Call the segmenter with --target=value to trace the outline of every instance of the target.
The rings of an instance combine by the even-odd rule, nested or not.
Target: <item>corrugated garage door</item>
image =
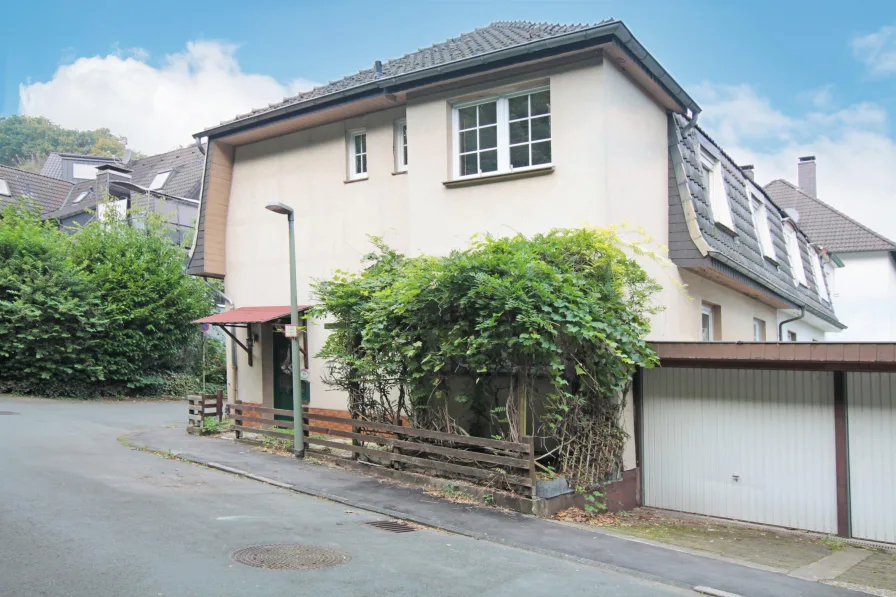
[[[645,370],[643,397],[643,487],[645,504],[654,507],[831,533],[837,530],[833,388],[832,373],[818,372],[691,369],[670,368]]]
[[[848,413],[851,515],[851,529],[853,537],[896,543],[896,374],[884,373],[849,373],[846,377]]]

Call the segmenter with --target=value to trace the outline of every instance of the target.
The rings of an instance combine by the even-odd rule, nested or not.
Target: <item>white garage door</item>
[[[851,529],[853,537],[896,543],[896,374],[880,373],[848,373],[847,378],[847,395],[849,440]]]
[[[643,398],[643,500],[648,506],[829,533],[837,533],[833,381],[831,372],[763,371],[670,368],[645,371]]]

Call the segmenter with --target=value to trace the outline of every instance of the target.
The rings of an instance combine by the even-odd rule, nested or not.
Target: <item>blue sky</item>
[[[204,2],[163,0],[151,3],[16,3],[4,9],[5,32],[0,38],[1,116],[20,112],[45,115],[65,126],[88,128],[103,126],[128,137],[135,149],[154,152],[189,141],[189,133],[306,88],[312,82],[324,82],[445,39],[496,20],[530,20],[560,22],[595,22],[611,17],[624,20],[636,36],[705,109],[700,121],[740,162],[756,161],[759,179],[794,175],[797,152],[819,153],[820,188],[842,196],[862,170],[896,163],[896,3],[879,0],[849,2],[628,0],[624,1],[454,1]],[[879,173],[868,179],[862,216],[875,217],[869,205],[896,204],[883,188],[896,189],[896,174]]]

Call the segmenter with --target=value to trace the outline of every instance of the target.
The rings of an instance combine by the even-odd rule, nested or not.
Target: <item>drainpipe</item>
[[[803,319],[805,316],[805,307],[799,306],[800,314],[797,316],[790,319],[785,320],[779,323],[778,328],[778,340],[779,342],[783,341],[783,326],[788,323],[799,320]]]
[[[237,381],[237,356],[238,356],[236,343],[231,340],[233,339],[228,339],[231,347],[231,390],[229,398],[231,402],[235,402],[238,398]],[[233,310],[235,306],[234,302],[225,294],[212,285],[203,276],[202,281],[226,302],[229,306],[228,310]]]

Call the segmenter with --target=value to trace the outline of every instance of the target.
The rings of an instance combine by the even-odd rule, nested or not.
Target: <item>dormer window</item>
[[[772,261],[777,261],[774,247],[770,231],[767,209],[763,200],[750,192],[748,186],[748,193],[751,197],[750,203],[753,223],[760,246],[763,257]]]
[[[73,204],[76,204],[80,202],[87,196],[88,192],[84,190],[84,192],[79,193],[75,199],[73,200]]]
[[[831,298],[824,280],[823,269],[820,255],[813,251],[813,257],[812,262],[814,274],[816,282],[816,289],[820,298],[831,304]]]
[[[10,197],[11,193],[8,184],[5,180],[1,179],[0,180],[0,195]]]
[[[156,174],[149,186],[149,190],[158,190],[163,188],[169,177],[171,173],[171,170],[167,170]]]
[[[707,201],[710,205],[715,223],[722,226],[731,232],[736,233],[730,206],[724,183],[721,162],[703,148],[701,153],[701,171],[702,181],[707,197]]]
[[[799,243],[795,229],[786,221],[783,227],[784,236],[787,248],[788,257],[791,267],[794,285],[808,286]]]
[[[95,165],[87,163],[75,163],[72,165],[73,171],[72,177],[77,180],[91,180],[95,179],[97,174]]]

